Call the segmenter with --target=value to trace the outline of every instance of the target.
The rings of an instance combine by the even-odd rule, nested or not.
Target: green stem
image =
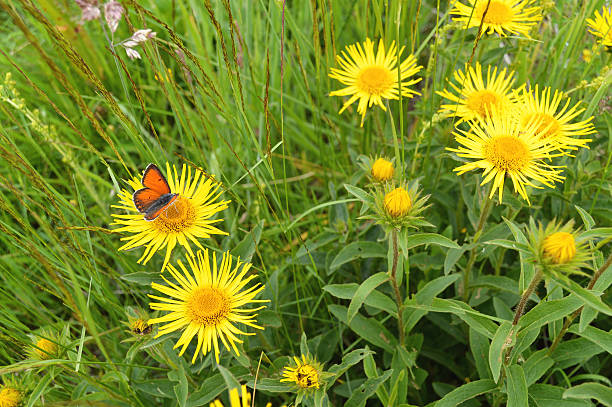
[[[484,198],[485,200],[481,207],[481,211],[479,219],[472,241],[472,248],[464,271],[463,288],[463,299],[466,303],[469,298],[469,281],[471,270],[475,262],[477,255],[476,245],[482,233],[484,226],[489,215],[492,202],[492,200],[489,196],[488,191]]]
[[[529,300],[529,298],[535,289],[542,279],[543,275],[542,269],[538,268],[529,285],[522,295],[520,300],[516,308],[515,313],[512,324],[512,328],[510,331],[509,336],[513,334],[514,329],[518,323],[525,310],[526,305]],[[511,352],[514,347],[509,347],[506,351],[505,360],[507,364],[509,361]]]
[[[549,355],[554,351],[569,328],[574,320],[579,316],[584,308],[584,306],[582,306],[568,317],[564,323],[563,327],[559,333],[556,337],[553,343],[549,348]],[[608,269],[612,264],[612,252],[606,261],[596,272],[593,276],[587,287],[588,291],[592,289],[599,278],[600,278],[604,271]]]
[[[392,233],[393,262],[391,271],[390,282],[394,292],[398,310],[398,324],[400,344],[403,346],[405,341],[404,325],[403,316],[403,302],[397,281],[396,277],[398,260],[399,255],[398,246],[398,240],[397,231],[395,228]]]

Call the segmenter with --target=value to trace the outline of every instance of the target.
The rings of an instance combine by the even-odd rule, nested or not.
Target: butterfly
[[[133,197],[133,201],[135,206],[139,212],[144,214],[144,218],[148,221],[152,221],[160,215],[162,211],[169,207],[179,195],[171,192],[169,185],[166,179],[159,169],[155,164],[149,164],[145,170],[142,179],[142,184],[144,187],[134,192]]]

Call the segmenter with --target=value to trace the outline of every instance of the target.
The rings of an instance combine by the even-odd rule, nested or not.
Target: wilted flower
[[[124,10],[120,3],[114,0],[111,0],[104,5],[104,9],[105,19],[112,33],[116,31],[119,22],[123,14]]]
[[[141,29],[134,32],[132,36],[120,44],[123,46],[126,51],[127,56],[131,59],[141,59],[140,53],[132,48],[148,40],[156,37],[156,32],[154,32],[150,29]]]
[[[97,0],[75,0],[75,1],[81,10],[82,14],[81,18],[81,22],[89,21],[94,20],[100,17],[100,11],[99,6]]]
[[[283,382],[293,383],[297,387],[298,391],[306,391],[314,389],[319,389],[322,383],[322,373],[323,373],[321,364],[316,361],[316,359],[310,357],[310,355],[301,355],[302,358],[294,357],[290,364],[284,368],[283,377],[280,381]]]

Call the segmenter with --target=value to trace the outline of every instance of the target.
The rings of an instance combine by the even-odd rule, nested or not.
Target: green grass
[[[542,322],[518,332],[511,360],[498,366],[495,380],[495,356],[500,354],[515,307],[530,278],[528,260],[498,242],[515,239],[508,224],[574,219],[583,229],[612,227],[611,53],[600,46],[588,64],[581,53],[596,44],[584,21],[605,5],[604,0],[550,2],[530,39],[483,37],[477,43],[472,61],[515,70],[518,83],[540,84],[564,91],[586,108],[582,118],[593,116],[597,132],[588,148],[563,159],[566,179],[554,189],[530,190],[531,207],[511,193],[508,182],[503,205],[494,204],[476,245],[471,245],[477,227],[484,188],[479,174],[455,175],[458,158],[444,149],[457,146],[452,136],[453,120],[435,116],[441,101],[434,91],[443,89],[452,72],[470,61],[477,31],[450,22],[448,1],[313,1],[308,2],[204,0],[122,1],[127,10],[112,41],[106,24],[94,20],[79,26],[80,10],[72,0],[0,1],[0,199],[0,372],[5,382],[16,381],[25,392],[25,405],[200,406],[219,397],[227,401],[227,387],[257,381],[257,405],[294,403],[296,395],[277,383],[287,358],[308,350],[336,374],[315,398],[302,401],[314,405],[427,405],[463,386],[445,399],[451,406],[464,399],[465,405],[524,405],[527,396],[533,405],[590,405],[589,397],[609,406],[612,343],[609,288],[612,270],[605,270],[591,294],[586,288],[593,272],[566,280],[548,277],[531,298],[556,309],[531,313]],[[229,250],[251,261],[265,290],[259,297],[272,300],[258,318],[266,330],[245,339],[240,358],[224,351],[219,367],[210,354],[191,365],[192,346],[182,358],[172,348],[179,335],[134,337],[125,324],[136,309],[148,311],[150,283],[157,280],[164,256],[157,254],[145,267],[136,263],[143,249],[119,252],[121,235],[112,232],[111,215],[120,188],[152,162],[164,167],[166,162],[203,169],[223,183],[224,198],[232,200],[219,227],[230,235],[200,241],[216,252]],[[376,273],[387,272],[394,256],[382,228],[359,217],[361,205],[344,187],[345,183],[366,189],[367,175],[359,166],[359,155],[392,157],[406,180],[418,179],[424,194],[431,194],[424,218],[436,227],[421,230],[447,237],[412,249],[398,261],[407,339],[400,345],[392,285],[383,284],[359,303],[354,288]],[[379,36],[407,47],[422,66],[419,98],[389,102],[389,112],[370,108],[362,129],[355,105],[339,116],[342,98],[327,96],[340,85],[327,76],[343,46]],[[60,358],[46,361],[31,359],[25,350],[42,328],[57,333],[63,351]],[[157,39],[138,48],[143,60],[128,60],[122,48],[112,46],[145,26],[157,32]],[[572,312],[589,303],[552,352],[548,351]],[[597,270],[611,252],[604,238],[589,263]],[[467,294],[462,284],[471,252],[474,257]],[[350,244],[360,244],[373,255],[345,251]],[[350,322],[346,320],[347,307],[363,304]],[[174,263],[186,253],[177,246],[170,261]],[[4,74],[11,73],[15,90],[8,89]],[[455,241],[463,250],[448,248],[447,239]],[[347,261],[335,265],[342,250]]]

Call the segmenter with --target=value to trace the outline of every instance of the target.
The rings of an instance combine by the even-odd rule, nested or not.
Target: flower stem
[[[490,211],[492,200],[487,192],[485,196],[484,201],[481,207],[481,211],[478,223],[471,243],[475,246],[470,251],[468,261],[464,270],[463,287],[463,299],[466,303],[469,298],[469,281],[471,270],[475,262],[477,256],[476,245],[481,235]]]
[[[398,310],[398,324],[400,345],[404,346],[405,338],[404,328],[403,313],[403,302],[398,284],[397,283],[396,272],[397,274],[397,267],[399,255],[397,230],[395,228],[392,233],[392,238],[393,260],[390,279],[390,282],[394,292]]]
[[[582,306],[568,317],[565,322],[561,330],[548,350],[550,355],[556,348],[576,317],[578,317],[581,313],[585,306]],[[612,264],[612,252],[606,261],[596,272],[593,276],[587,287],[588,291],[592,289],[597,281],[601,276]]]
[[[527,303],[531,295],[535,289],[542,279],[543,275],[542,269],[538,268],[529,285],[523,293],[519,302],[516,308],[515,313],[512,324],[512,328],[508,336],[510,336],[514,330],[524,312]],[[505,360],[507,364],[513,347],[509,347],[506,351]]]

